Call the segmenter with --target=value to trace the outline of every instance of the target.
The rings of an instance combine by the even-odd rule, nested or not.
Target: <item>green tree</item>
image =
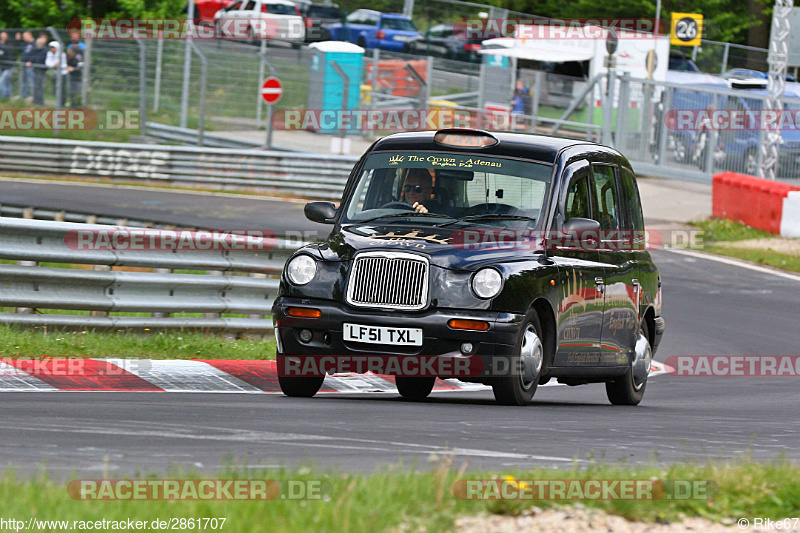
[[[101,18],[160,18],[185,16],[186,1],[180,0],[88,0],[84,1],[74,0],[0,0],[0,27],[39,28],[49,26],[64,29],[71,20],[84,17]]]
[[[661,18],[668,27],[671,12],[700,13],[704,15],[704,38],[728,42],[764,47],[764,36],[769,34],[772,1],[768,0],[663,0],[662,5]],[[656,0],[576,0],[569,2],[558,0],[486,0],[489,4],[519,12],[555,18],[593,18],[597,17],[610,18],[623,16],[627,18],[655,18]]]

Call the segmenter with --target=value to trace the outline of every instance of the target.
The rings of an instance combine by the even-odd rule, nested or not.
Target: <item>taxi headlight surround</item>
[[[287,265],[286,270],[287,277],[292,284],[300,286],[308,284],[315,277],[317,270],[317,263],[315,259],[309,255],[305,254],[301,254],[291,259]]]
[[[471,284],[472,289],[476,296],[483,299],[493,298],[499,294],[502,288],[503,280],[502,276],[499,271],[494,268],[488,267],[479,270],[475,273],[472,279]]]

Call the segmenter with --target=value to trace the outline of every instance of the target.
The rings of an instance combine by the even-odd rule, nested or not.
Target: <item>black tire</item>
[[[627,372],[622,376],[612,381],[606,382],[606,391],[609,401],[614,405],[621,405],[634,406],[639,404],[643,397],[647,383],[646,373],[643,382],[638,389],[634,379],[633,368],[629,366]],[[643,336],[650,354],[650,359],[652,362],[652,352],[650,346],[650,337],[648,327],[646,322],[642,321],[640,328],[640,338]],[[649,372],[649,363],[646,368]],[[637,346],[639,342],[637,339]]]
[[[404,399],[411,400],[421,400],[426,398],[431,392],[435,382],[435,377],[398,377],[394,379],[399,392]]]
[[[542,338],[542,328],[536,311],[532,309],[528,313],[520,328],[511,363],[511,375],[507,376],[494,378],[492,384],[493,391],[496,401],[502,405],[524,406],[531,403],[543,372],[546,368],[548,357]],[[534,350],[533,361],[537,360],[535,351],[539,351],[539,363],[532,366],[523,364],[522,359],[523,349]],[[533,341],[530,335],[531,331],[536,337]],[[527,367],[532,372],[524,372]],[[538,349],[536,344],[538,339]]]
[[[363,37],[360,37],[357,42],[357,45],[367,50],[367,48],[365,40]]]
[[[279,376],[279,384],[283,393],[287,396],[292,397],[302,397],[309,398],[314,396],[320,389],[324,380],[324,376],[302,377],[283,377]]]

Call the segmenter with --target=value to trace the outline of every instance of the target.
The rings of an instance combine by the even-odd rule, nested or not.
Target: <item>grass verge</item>
[[[693,222],[689,224],[702,230],[701,238],[702,245],[700,249],[710,253],[732,257],[789,271],[800,272],[800,255],[795,255],[775,250],[766,239],[780,239],[776,235],[753,228],[743,224],[724,219],[710,218],[699,222]],[[764,247],[737,246],[736,242],[751,241],[764,240]]]
[[[274,360],[276,349],[274,340],[264,340],[253,338],[229,339],[225,336],[189,331],[132,333],[128,332],[81,331],[69,332],[44,328],[25,328],[9,325],[0,325],[0,353],[3,357],[24,358],[43,356],[99,357],[163,359],[219,359]]]
[[[767,464],[750,462],[641,468],[593,465],[586,468],[558,469],[539,469],[503,472],[468,471],[453,468],[452,458],[433,459],[430,471],[420,472],[400,466],[366,474],[318,473],[307,467],[290,470],[262,470],[240,467],[227,469],[219,474],[218,479],[271,479],[280,483],[310,481],[318,483],[321,498],[299,500],[279,497],[270,501],[75,501],[67,495],[67,481],[55,481],[43,475],[32,479],[23,479],[7,471],[0,480],[5,518],[57,520],[122,520],[130,519],[143,521],[198,518],[225,518],[224,531],[417,531],[451,531],[456,517],[481,513],[514,515],[534,506],[544,508],[560,504],[544,501],[469,501],[456,498],[452,487],[458,479],[505,479],[517,484],[527,480],[608,480],[615,479],[638,480],[658,479],[669,485],[679,480],[702,482],[713,489],[706,495],[684,499],[668,498],[652,501],[611,500],[581,502],[584,506],[600,509],[633,520],[665,523],[696,516],[719,521],[758,516],[776,519],[795,516],[800,500],[800,467],[783,461]],[[197,478],[202,476],[171,471],[165,479]]]

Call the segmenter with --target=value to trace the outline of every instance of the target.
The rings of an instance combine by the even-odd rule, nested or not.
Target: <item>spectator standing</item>
[[[15,51],[13,45],[8,42],[9,36],[7,32],[0,32],[0,99],[10,99],[12,94],[11,83],[11,76],[13,72],[15,59]]]
[[[67,47],[67,49],[77,47],[82,53],[85,49],[85,43],[80,40],[80,32],[77,30],[73,30],[69,32],[70,38],[70,43]]]
[[[34,79],[33,88],[33,103],[37,105],[44,105],[44,85],[46,70],[46,61],[48,53],[46,47],[47,39],[47,35],[41,35],[35,40],[35,45],[31,53],[29,60],[26,65],[33,68]]]
[[[22,45],[20,61],[23,63],[22,70],[22,87],[20,97],[24,99],[32,97],[34,86],[34,74],[31,62],[31,57],[35,47],[35,41],[33,35],[29,30],[22,33]]]
[[[69,83],[70,107],[77,108],[80,104],[82,84],[83,55],[78,46],[69,46],[66,51],[67,61],[67,70],[69,74]]]
[[[59,100],[58,102],[60,107],[64,107],[68,90],[69,82],[67,56],[61,49],[61,44],[57,41],[51,41],[49,44],[49,50],[46,55],[45,65],[49,68],[54,69],[54,93]],[[58,76],[60,76],[61,90],[60,99],[58,92],[59,85],[59,80]]]
[[[530,115],[532,106],[532,97],[531,92],[525,85],[522,79],[517,79],[516,86],[512,99],[512,111],[514,115]],[[528,125],[528,119],[526,118],[522,120],[516,118],[514,125],[516,130],[519,127],[526,129]]]

